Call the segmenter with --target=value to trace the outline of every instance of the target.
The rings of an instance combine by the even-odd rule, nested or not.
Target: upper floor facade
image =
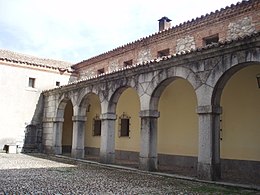
[[[159,32],[154,34],[117,48],[73,65],[72,67],[78,75],[78,80],[82,80],[107,73],[130,66],[139,64],[159,58],[180,53],[194,50],[205,47],[212,44],[232,40],[249,35],[260,30],[260,2],[257,0],[249,0],[229,6],[225,8],[183,23],[176,26],[170,27],[170,19],[164,17],[159,20]]]
[[[0,151],[2,150],[4,145],[12,144],[17,145],[19,149],[23,146],[25,137],[28,131],[34,129],[37,125],[41,129],[40,125],[42,117],[42,98],[41,94],[43,90],[53,89],[63,85],[65,85],[74,80],[75,78],[70,70],[71,63],[55,60],[39,58],[6,50],[0,50],[0,88],[1,92],[0,99],[0,105],[1,109],[0,116],[0,121],[2,126],[0,129]],[[36,139],[36,135],[35,137],[32,139]]]

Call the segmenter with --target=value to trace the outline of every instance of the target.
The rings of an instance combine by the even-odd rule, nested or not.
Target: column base
[[[105,154],[100,153],[100,162],[106,164],[115,164],[115,153],[111,153]]]
[[[84,157],[84,153],[85,153],[84,149],[72,149],[71,153],[71,157],[74,158],[79,159],[83,159]]]
[[[53,153],[56,155],[61,155],[62,153],[62,147],[60,146],[54,146],[53,149]]]
[[[220,164],[210,165],[211,164],[202,163],[198,162],[197,171],[197,175],[199,179],[212,181],[219,180],[221,177],[221,171]]]
[[[147,171],[156,171],[158,167],[157,165],[158,159],[157,161],[157,157],[139,157],[139,169]]]

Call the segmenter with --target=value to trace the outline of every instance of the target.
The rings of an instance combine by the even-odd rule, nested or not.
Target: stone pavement
[[[231,187],[227,187],[184,180],[137,171],[121,169],[94,164],[82,163],[75,164],[62,162],[57,157],[54,162],[54,157],[49,157],[43,154],[35,154],[31,156],[23,154],[8,154],[0,153],[0,195],[5,194],[90,194],[161,194],[253,194],[260,194],[260,191],[249,190],[247,189]]]

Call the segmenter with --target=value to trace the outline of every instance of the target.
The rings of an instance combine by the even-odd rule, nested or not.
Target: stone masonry
[[[249,35],[256,31],[255,26],[252,22],[252,17],[246,17],[242,19],[235,22],[231,22],[228,26],[228,28],[227,39],[228,39],[232,40],[242,36]]]
[[[196,48],[195,41],[194,37],[192,36],[186,36],[186,37],[179,39],[177,39],[177,41],[176,52],[178,53],[182,51],[184,51],[194,49]]]
[[[123,68],[125,61],[132,60],[132,64],[139,64],[145,61],[149,61],[157,58],[160,51],[169,50],[169,56],[187,50],[192,50],[198,48],[205,47],[206,45],[205,40],[211,38],[215,38],[215,43],[219,41],[222,42],[227,40],[231,40],[251,34],[260,30],[259,14],[260,4],[258,0],[251,0],[239,3],[211,13],[183,23],[143,38],[94,57],[83,61],[72,66],[75,70],[79,72],[79,79],[83,79],[91,75],[98,75],[98,70],[104,68],[104,72],[110,72],[116,69]]]
[[[219,149],[220,145],[219,132],[220,122],[219,117],[222,111],[220,104],[220,99],[225,83],[236,71],[250,65],[260,65],[260,34],[256,33],[250,36],[230,42],[220,43],[208,47],[147,62],[137,65],[130,66],[99,76],[95,76],[85,80],[78,81],[62,87],[44,92],[45,100],[43,127],[43,143],[45,152],[50,153],[61,154],[61,135],[64,111],[67,102],[71,100],[74,112],[73,121],[73,131],[72,156],[76,158],[82,158],[84,155],[84,142],[81,138],[84,118],[86,113],[87,97],[88,93],[94,93],[98,95],[101,103],[102,112],[100,117],[102,121],[100,156],[101,163],[114,163],[115,157],[115,145],[114,143],[116,111],[116,103],[123,89],[130,87],[134,88],[139,96],[141,107],[140,113],[141,125],[141,133],[140,168],[144,170],[156,170],[157,166],[156,134],[157,128],[157,120],[159,113],[157,109],[159,98],[167,82],[175,78],[182,78],[188,81],[192,86],[196,94],[198,103],[197,112],[199,120],[199,141],[198,164],[198,177],[202,179],[213,180],[220,177],[220,154]]]

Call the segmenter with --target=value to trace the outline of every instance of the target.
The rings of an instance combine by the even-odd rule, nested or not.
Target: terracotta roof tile
[[[255,32],[250,35],[246,35],[232,40],[227,40],[216,43],[211,44],[204,47],[194,49],[185,51],[182,51],[178,53],[171,55],[158,58],[148,61],[144,61],[138,64],[134,64],[131,66],[124,67],[110,72],[106,72],[99,75],[97,75],[82,79],[74,81],[66,85],[61,86],[58,88],[57,88],[46,90],[43,92],[48,92],[58,90],[67,86],[70,86],[75,85],[80,83],[85,82],[89,80],[98,79],[106,75],[114,74],[114,73],[123,71],[127,69],[134,69],[140,66],[141,66],[158,63],[162,61],[166,61],[170,59],[175,58],[193,53],[198,52],[199,52],[213,48],[223,47],[223,46],[238,42],[256,37],[260,37],[260,30],[259,32]]]
[[[60,68],[65,69],[70,68],[70,67],[72,64],[71,63],[57,60],[50,59],[46,59],[33,56],[22,54],[6,50],[1,50],[0,48],[0,61],[4,61],[16,63],[24,64],[32,66],[37,66],[45,68],[56,69]]]
[[[243,0],[242,2],[238,2],[236,5],[232,4],[214,12],[209,13],[188,21],[186,21],[166,30],[158,32],[155,33],[146,37],[140,38],[140,39],[116,48],[114,49],[93,57],[82,61],[71,66],[75,69],[78,65],[85,64],[91,64],[107,58],[111,57],[120,53],[123,51],[128,51],[135,48],[137,44],[141,44],[145,42],[148,44],[156,40],[166,38],[164,37],[170,36],[173,34],[178,34],[183,32],[189,28],[196,28],[202,24],[216,19],[229,17],[235,14],[237,14],[237,12],[242,12],[253,9],[260,4],[260,0],[246,0],[248,1]]]

